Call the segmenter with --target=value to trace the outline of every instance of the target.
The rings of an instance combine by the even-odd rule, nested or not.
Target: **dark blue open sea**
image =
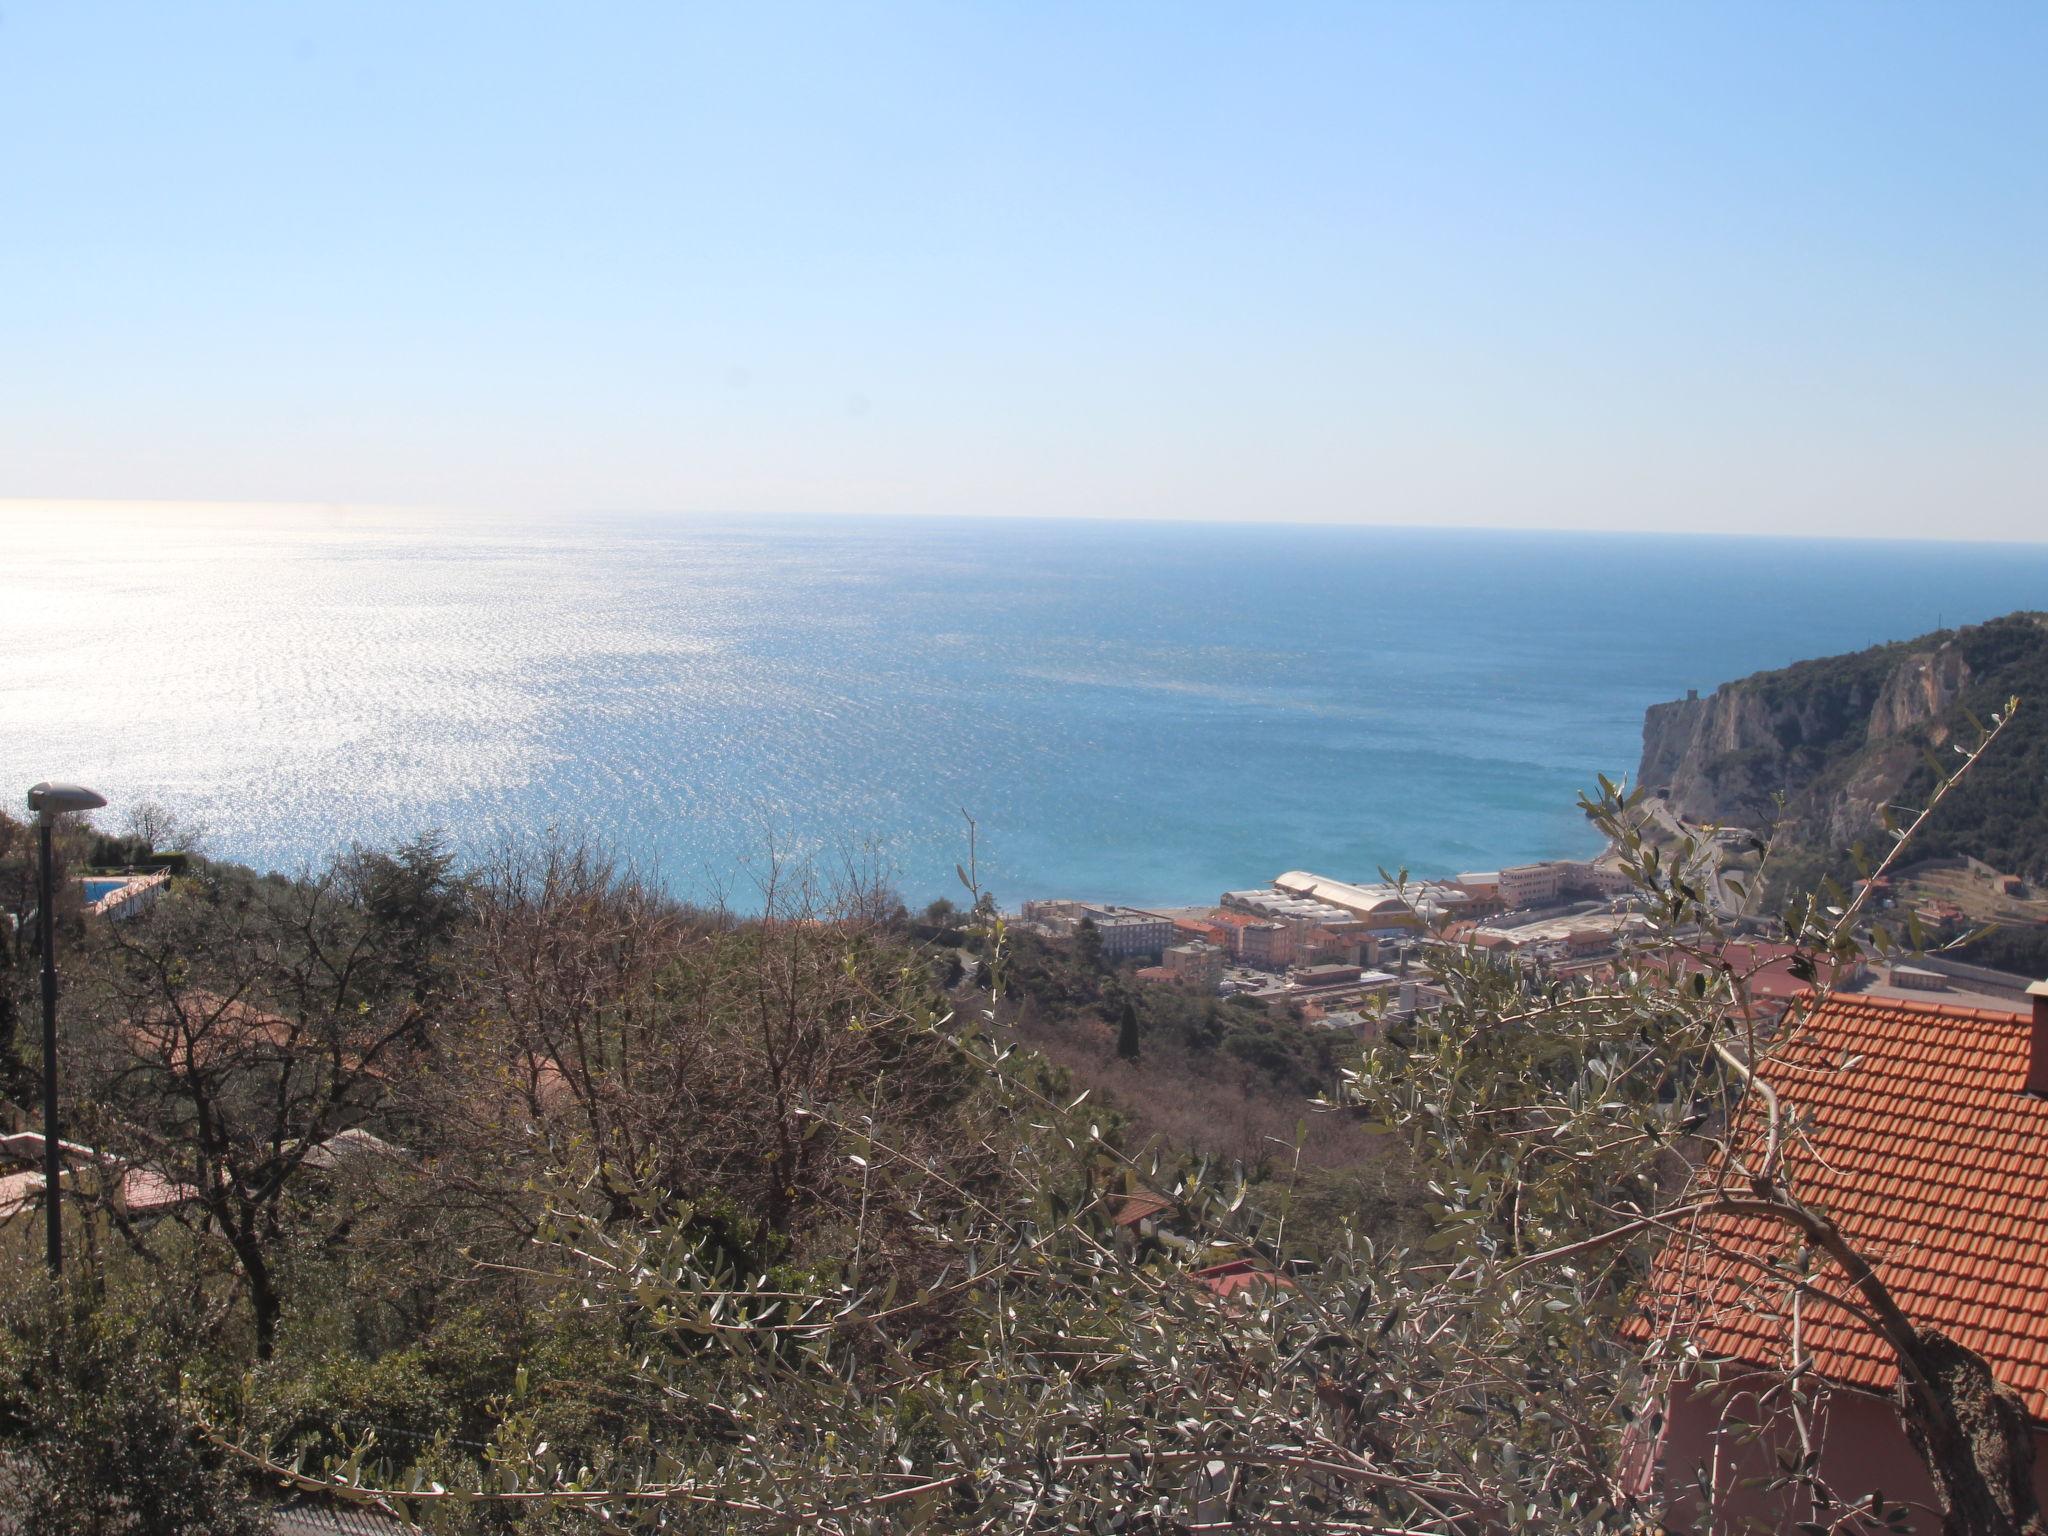
[[[1429,875],[1593,848],[1573,798],[1599,772],[1633,771],[1645,706],[1752,671],[2048,603],[2048,547],[1047,521],[579,519],[548,523],[317,512],[67,511],[55,522],[20,508],[0,517],[0,785],[10,799],[44,776],[82,779],[121,805],[152,798],[205,826],[214,852],[273,868],[438,826],[469,851],[552,827],[601,839],[687,892],[749,905],[766,848],[825,861],[872,850],[912,900],[956,893],[966,810],[979,819],[982,875],[1004,904],[1051,893],[1160,904],[1199,901],[1298,866],[1354,878],[1400,864]]]

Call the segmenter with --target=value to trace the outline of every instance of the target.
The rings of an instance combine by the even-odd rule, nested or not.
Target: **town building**
[[[1292,928],[1282,923],[1267,921],[1252,921],[1237,928],[1238,956],[1248,965],[1271,970],[1281,969],[1293,962],[1297,950]]]
[[[1943,973],[1927,968],[1901,963],[1893,963],[1887,969],[1887,980],[1891,987],[1920,991],[1945,991],[1949,989],[1949,978]]]
[[[1173,920],[1157,914],[1124,907],[1087,905],[1080,908],[1080,919],[1091,922],[1101,939],[1103,958],[1114,961],[1140,956],[1157,957],[1176,938]]]
[[[1025,922],[1036,926],[1055,936],[1070,936],[1080,919],[1084,905],[1078,901],[1063,899],[1025,900],[1020,909],[1020,917]]]
[[[1784,1177],[1804,1205],[1827,1212],[1916,1328],[1938,1330],[1979,1355],[2023,1404],[2035,1442],[2034,1488],[2048,1505],[2048,1201],[2041,1192],[2048,1161],[2048,983],[2035,983],[2028,1014],[1983,1010],[1929,1000],[1834,995],[1819,1005],[1795,1038],[1756,1068],[1802,1130],[1782,1143]],[[1708,1365],[1677,1387],[1663,1407],[1654,1443],[1643,1446],[1639,1493],[1663,1493],[1680,1528],[1696,1513],[1701,1469],[1718,1469],[1720,1522],[1789,1531],[1809,1511],[1777,1471],[1800,1445],[1780,1383],[1796,1368],[1807,1382],[1818,1475],[1848,1500],[1880,1488],[1888,1501],[1933,1505],[1932,1485],[1900,1425],[1892,1396],[1901,1389],[1896,1356],[1866,1321],[1853,1286],[1828,1260],[1796,1273],[1779,1261],[1794,1248],[1782,1226],[1764,1215],[1706,1214],[1661,1253],[1630,1335],[1639,1341],[1677,1336]],[[1738,1155],[1754,1161],[1767,1134],[1760,1095],[1739,1113],[1730,1138]],[[1939,1527],[1930,1514],[1907,1528],[1930,1533]]]
[[[1564,889],[1564,874],[1561,866],[1553,861],[1528,865],[1508,867],[1499,872],[1498,897],[1506,908],[1517,909],[1553,903],[1562,897]]]
[[[1501,874],[1497,871],[1460,873],[1453,882],[1470,897],[1476,906],[1495,907],[1501,905]]]
[[[1298,989],[1310,990],[1356,984],[1363,974],[1361,967],[1354,965],[1332,964],[1303,966],[1294,972],[1292,979]]]
[[[1274,889],[1292,897],[1335,909],[1362,923],[1369,934],[1414,929],[1422,924],[1412,895],[1389,884],[1361,886],[1304,871],[1289,871],[1275,878]]]
[[[1510,910],[1566,900],[1619,895],[1631,890],[1631,879],[1621,868],[1590,861],[1552,860],[1501,869],[1498,873],[1496,893],[1501,905]],[[1459,877],[1462,886],[1467,877]]]
[[[1021,919],[1054,937],[1072,939],[1083,921],[1091,923],[1100,937],[1103,957],[1113,962],[1135,957],[1157,958],[1165,947],[1182,938],[1173,919],[1139,909],[1061,899],[1048,899],[1023,902],[1020,912]]]
[[[1272,920],[1360,931],[1354,913],[1334,904],[1277,890],[1251,890],[1225,892],[1221,901],[1226,910],[1236,910]]]
[[[1198,942],[1168,946],[1162,953],[1162,964],[1173,979],[1182,983],[1212,990],[1221,978],[1225,957],[1224,951],[1213,945]]]
[[[1233,947],[1230,928],[1219,920],[1180,916],[1173,919],[1177,942],[1201,942],[1210,944],[1228,953]]]
[[[1356,964],[1367,958],[1366,952],[1374,941],[1369,938],[1336,934],[1325,928],[1317,928],[1297,940],[1297,960],[1304,964]]]

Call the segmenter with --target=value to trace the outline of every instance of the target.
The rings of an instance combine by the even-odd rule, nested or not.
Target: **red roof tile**
[[[1109,1197],[1113,1216],[1113,1223],[1118,1226],[1135,1226],[1146,1218],[1171,1210],[1175,1204],[1170,1198],[1150,1191],[1141,1191],[1131,1194]]]
[[[1268,1285],[1284,1289],[1293,1289],[1293,1282],[1259,1259],[1237,1259],[1196,1269],[1189,1272],[1189,1279],[1220,1297],[1227,1298]]]
[[[1744,982],[1749,997],[1756,1002],[1784,1002],[1807,996],[1813,989],[1812,984],[1798,976],[1795,969],[1803,959],[1812,961],[1816,978],[1831,985],[1854,977],[1863,970],[1860,961],[1848,968],[1848,974],[1838,978],[1836,962],[1787,943],[1737,940],[1710,947],[1706,953],[1716,969],[1725,966]],[[1693,954],[1664,951],[1645,956],[1642,964],[1663,969],[1675,977],[1685,977],[1709,967]]]
[[[1818,1008],[1799,1035],[1759,1070],[1787,1108],[1812,1122],[1809,1134],[1785,1146],[1786,1174],[1799,1198],[1827,1212],[1868,1259],[1913,1321],[1948,1331],[1984,1356],[2000,1380],[2020,1393],[2034,1419],[2048,1422],[2048,1099],[2024,1094],[2032,1023],[2024,1016],[1916,1001],[1837,995]],[[1786,1233],[1769,1219],[1725,1216],[1703,1221],[1695,1240],[1674,1240],[1654,1266],[1646,1311],[1630,1329],[1640,1340],[1658,1323],[1676,1323],[1708,1355],[1773,1366],[1789,1364],[1792,1339],[1785,1283],[1728,1251],[1760,1258],[1787,1251]],[[1889,1351],[1871,1331],[1839,1307],[1815,1297],[1803,1307],[1802,1342],[1814,1369],[1830,1379],[1868,1388],[1891,1389],[1898,1375]],[[1845,1278],[1830,1264],[1812,1276],[1823,1292],[1848,1294]],[[1756,1146],[1762,1127],[1753,1110],[1735,1140]]]

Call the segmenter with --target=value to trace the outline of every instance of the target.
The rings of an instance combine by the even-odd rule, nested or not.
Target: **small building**
[[[1173,919],[1177,942],[1206,942],[1225,952],[1232,950],[1231,931],[1228,925],[1215,919],[1177,917]]]
[[[1894,964],[1888,968],[1888,980],[1890,985],[1897,988],[1927,991],[1945,991],[1949,989],[1949,978],[1942,973],[1931,969],[1904,964]]]
[[[1501,873],[1497,871],[1461,873],[1455,877],[1454,883],[1470,897],[1476,905],[1498,905],[1501,901]]]
[[[1359,937],[1334,934],[1329,929],[1318,929],[1297,942],[1297,959],[1306,964],[1357,964],[1363,957],[1362,953],[1373,941]]]
[[[1914,907],[1914,916],[1925,925],[1940,929],[1949,929],[1961,926],[1966,922],[1966,914],[1958,904],[1934,897]]]
[[[1930,1000],[1837,995],[1820,1004],[1794,1040],[1759,1064],[1759,1076],[1798,1113],[1804,1130],[1782,1150],[1786,1175],[1805,1204],[1828,1212],[1853,1250],[1874,1262],[1890,1295],[1915,1327],[1937,1329],[1980,1356],[2023,1406],[2035,1446],[2034,1489],[2048,1505],[2048,1201],[2042,1198],[2042,1170],[2048,1167],[2048,983],[2033,984],[2030,1015],[1979,1009]],[[1767,1215],[1709,1213],[1674,1239],[1654,1263],[1642,1309],[1624,1331],[1638,1342],[1678,1336],[1710,1366],[1672,1390],[1653,1443],[1643,1445],[1638,1494],[1662,1493],[1678,1528],[1689,1528],[1704,1468],[1721,1472],[1717,1518],[1731,1527],[1793,1530],[1809,1508],[1777,1472],[1801,1445],[1782,1388],[1787,1370],[1800,1371],[1818,1476],[1847,1500],[1880,1488],[1888,1501],[1933,1505],[1933,1488],[1893,1406],[1901,1384],[1896,1356],[1862,1314],[1855,1286],[1830,1259],[1795,1272],[1773,1262],[1789,1252],[1787,1231]],[[1755,1157],[1768,1134],[1757,1095],[1738,1114],[1728,1136],[1736,1156]],[[1907,1530],[1934,1533],[1940,1522],[1915,1515]]]
[[[1332,964],[1317,964],[1303,967],[1295,971],[1292,980],[1298,989],[1309,990],[1336,987],[1358,983],[1363,973],[1362,968],[1356,965]]]
[[[1353,1034],[1362,1040],[1367,1038],[1373,1029],[1373,1021],[1364,1013],[1355,1009],[1339,1009],[1331,1011],[1323,1011],[1311,1008],[1304,1016],[1303,1022],[1314,1027]]]
[[[1225,959],[1224,952],[1212,944],[1198,942],[1168,946],[1162,953],[1162,966],[1173,980],[1210,989],[1220,980]]]
[[[1189,1271],[1188,1278],[1217,1297],[1226,1300],[1250,1299],[1250,1294],[1266,1289],[1294,1289],[1293,1281],[1262,1258],[1244,1257],[1206,1266]]]
[[[1297,952],[1293,932],[1285,925],[1275,922],[1249,922],[1238,930],[1239,956],[1246,964],[1270,970],[1281,969],[1293,961]]]
[[[1021,905],[1020,916],[1024,922],[1034,925],[1055,936],[1071,936],[1077,926],[1082,913],[1082,904],[1077,901],[1062,899],[1027,900]]]
[[[1499,878],[1499,898],[1506,907],[1514,909],[1540,905],[1555,901],[1561,897],[1564,888],[1562,871],[1553,862],[1503,868]]]
[[[199,1199],[199,1191],[155,1170],[78,1143],[59,1140],[60,1174],[63,1189],[97,1197],[122,1216],[133,1219],[157,1216]],[[22,1131],[0,1136],[0,1225],[43,1204],[45,1143],[40,1132]]]

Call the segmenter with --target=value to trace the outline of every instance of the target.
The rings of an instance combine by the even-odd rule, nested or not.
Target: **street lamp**
[[[62,813],[90,810],[107,805],[105,798],[81,785],[43,782],[28,790],[27,805],[38,821],[40,844],[38,907],[40,914],[41,988],[43,1020],[43,1131],[45,1162],[46,1255],[51,1273],[61,1275],[62,1253],[60,1185],[61,1171],[57,1087],[55,912],[52,834],[55,818]]]

